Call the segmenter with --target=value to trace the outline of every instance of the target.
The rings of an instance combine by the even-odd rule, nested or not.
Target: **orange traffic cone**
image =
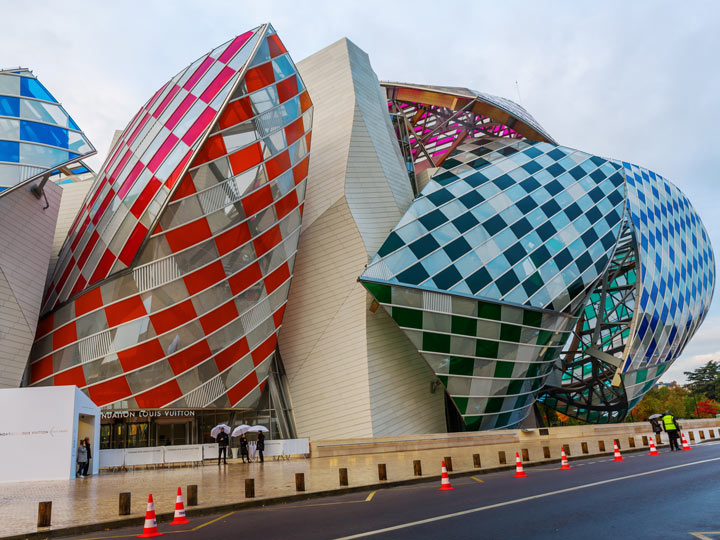
[[[186,517],[182,495],[180,486],[178,487],[176,501],[175,511],[174,516],[174,520],[169,525],[177,525],[186,524],[190,523]]]
[[[159,533],[158,530],[156,518],[153,501],[152,494],[150,494],[148,499],[145,522],[143,532],[143,534],[136,536],[142,538],[146,538],[160,536],[164,533]]]
[[[660,455],[656,448],[653,438],[650,435],[649,439],[650,449],[650,456],[655,456]]]
[[[624,461],[624,460],[621,455],[619,448],[616,441],[614,441],[614,460],[612,461]]]
[[[564,448],[565,447],[561,447],[561,470],[569,470],[572,468],[569,464]]]
[[[683,451],[687,451],[691,450],[691,448],[687,441],[687,440],[684,434],[681,431],[682,440],[683,444],[682,449]]]
[[[451,485],[444,460],[442,462],[441,487],[436,490],[442,491],[451,490],[455,489]]]
[[[526,473],[524,473],[524,471],[521,459],[518,452],[516,452],[516,473],[514,477],[517,478],[527,477]]]

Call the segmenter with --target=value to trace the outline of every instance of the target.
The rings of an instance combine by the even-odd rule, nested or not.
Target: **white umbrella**
[[[252,428],[248,425],[243,424],[238,426],[232,431],[231,437],[237,437],[244,433],[245,433],[251,429]]]
[[[231,429],[229,425],[224,424],[220,424],[211,429],[210,435],[214,438],[217,438],[218,434],[219,436],[220,431],[223,431],[227,433],[230,433]]]
[[[249,429],[248,428],[248,432],[270,432],[268,431],[270,430],[263,426],[257,425],[258,426],[254,426]]]
[[[648,417],[649,420],[657,418],[660,418],[664,415],[660,414],[654,414]]]

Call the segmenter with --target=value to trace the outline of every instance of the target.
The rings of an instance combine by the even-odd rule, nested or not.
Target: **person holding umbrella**
[[[228,434],[230,431],[230,427],[224,424],[220,424],[211,430],[211,436],[215,438],[218,444],[218,465],[220,465],[221,457],[226,465],[227,463],[227,452],[229,444],[229,438]]]
[[[248,441],[246,436],[244,432],[240,436],[240,451],[243,464],[247,458],[247,464],[251,462],[248,451]]]
[[[264,458],[263,454],[264,448],[264,439],[265,437],[263,432],[262,431],[258,431],[257,436],[257,443],[256,447],[259,457],[261,463],[264,463]]]
[[[256,449],[259,455],[260,462],[264,464],[264,458],[263,454],[264,450],[264,441],[265,437],[264,433],[269,431],[266,427],[258,425],[248,428],[248,432],[253,432],[257,433],[257,440]]]
[[[647,419],[651,424],[655,437],[655,441],[658,446],[661,444],[661,438],[662,428],[659,419],[663,416],[660,414],[653,414]]]

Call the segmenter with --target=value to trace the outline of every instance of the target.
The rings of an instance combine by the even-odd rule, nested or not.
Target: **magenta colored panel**
[[[229,62],[235,54],[250,38],[254,33],[250,31],[235,38],[218,59],[219,62],[225,63]]]
[[[192,105],[193,105],[197,98],[192,94],[188,94],[184,100],[180,104],[170,117],[165,125],[166,129],[172,130],[174,129],[182,117]]]
[[[162,162],[165,158],[170,152],[175,145],[178,139],[174,134],[170,134],[160,147],[148,165],[149,170],[154,173],[159,167]]]
[[[132,186],[134,182],[139,175],[142,171],[144,167],[143,163],[138,162],[132,170],[125,181],[123,183],[118,193],[119,198],[122,199]]]
[[[186,83],[183,88],[187,90],[190,90],[204,74],[214,62],[213,58],[207,57],[202,63],[195,72]]]
[[[199,98],[206,103],[210,103],[217,94],[224,86],[227,82],[236,72],[231,68],[226,66],[216,77]]]
[[[146,114],[127,141],[127,145],[130,146],[133,142],[144,126],[150,118],[151,116],[148,114]]]
[[[167,106],[179,91],[181,87],[174,86],[166,96],[154,112],[152,116],[157,119],[164,111]]]
[[[152,107],[157,99],[159,97],[170,82],[168,82],[159,89],[148,102],[146,107],[144,108],[148,111],[152,109]]]
[[[203,111],[199,117],[183,137],[182,139],[188,146],[192,147],[192,146],[214,118],[216,111],[209,107]]]
[[[115,193],[112,189],[110,189],[97,211],[93,217],[92,221],[95,225],[98,223],[111,200],[114,197]]]
[[[114,184],[115,181],[122,170],[127,163],[130,158],[133,154],[132,150],[128,149],[122,159],[118,165],[114,170],[109,179],[110,185]]]

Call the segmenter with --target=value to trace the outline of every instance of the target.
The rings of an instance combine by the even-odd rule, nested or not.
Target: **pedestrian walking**
[[[89,475],[89,471],[93,470],[92,469],[91,465],[92,455],[90,439],[89,437],[85,437],[84,441],[87,452],[87,460],[86,475]]]
[[[263,432],[259,431],[257,435],[257,443],[256,447],[259,457],[261,463],[264,463],[264,458],[263,454],[264,448],[264,441],[265,437]]]
[[[88,468],[88,454],[87,447],[85,443],[85,440],[81,440],[77,452],[76,460],[78,465],[78,470],[77,477],[86,477]]]
[[[248,441],[245,433],[241,434],[239,443],[240,445],[240,450],[242,461],[244,464],[247,458],[247,463],[251,463],[248,451]]]
[[[661,438],[662,428],[660,422],[657,417],[653,418],[650,418],[649,421],[651,424],[655,437],[655,441],[658,446],[661,444]]]
[[[218,449],[218,464],[219,466],[222,457],[224,464],[227,464],[227,454],[229,443],[229,436],[224,430],[220,430],[220,432],[217,437]]]
[[[678,442],[680,425],[670,411],[666,410],[662,418],[663,426],[666,433],[668,434],[671,451],[680,450],[680,447]]]

